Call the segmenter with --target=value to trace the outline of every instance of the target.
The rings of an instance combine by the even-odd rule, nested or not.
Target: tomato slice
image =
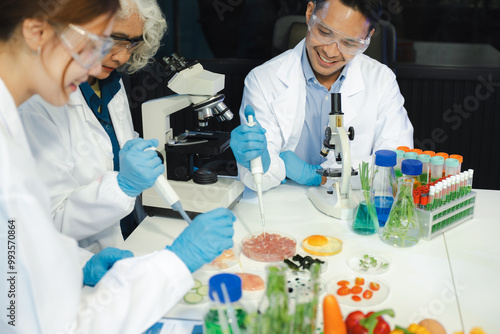
[[[380,289],[380,285],[379,284],[374,282],[370,282],[369,286],[371,290],[376,291]]]
[[[351,291],[348,287],[344,286],[341,287],[337,290],[337,294],[341,296],[343,296],[347,295],[351,293]]]
[[[355,286],[354,287],[350,289],[350,292],[354,294],[358,294],[362,292],[363,288],[357,285]]]
[[[365,281],[364,282],[364,278],[356,277],[355,280],[355,284],[358,285],[364,285]]]
[[[337,284],[337,285],[342,286],[346,286],[350,284],[350,282],[346,280],[340,280],[342,281],[338,281]]]
[[[365,299],[369,299],[373,296],[373,292],[370,290],[365,290],[363,293],[363,298]]]
[[[358,295],[354,295],[353,297],[352,295],[352,300],[356,302],[358,302],[362,300],[361,297],[357,296]]]

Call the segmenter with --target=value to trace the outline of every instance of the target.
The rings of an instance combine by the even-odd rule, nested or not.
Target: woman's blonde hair
[[[116,16],[116,20],[126,20],[136,12],[143,21],[143,37],[144,41],[132,54],[129,60],[124,66],[119,69],[123,72],[134,73],[146,66],[159,49],[161,40],[167,30],[167,26],[165,18],[160,8],[155,0],[120,0],[121,7]]]

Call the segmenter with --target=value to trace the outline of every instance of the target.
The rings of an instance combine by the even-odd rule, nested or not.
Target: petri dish
[[[335,255],[341,252],[343,247],[343,242],[337,238],[329,236],[319,235],[311,235],[304,239],[302,243],[302,247],[304,251],[312,255],[321,256],[330,256]]]
[[[233,247],[222,252],[222,254],[220,255],[211,262],[204,265],[203,268],[205,270],[210,270],[214,271],[223,270],[231,267],[238,264],[240,256],[241,250],[240,246],[235,244]]]
[[[390,261],[389,257],[369,251],[362,251],[348,258],[347,263],[348,267],[357,273],[369,275],[375,275],[382,274],[388,271],[390,267]]]
[[[372,276],[358,275],[351,275],[347,275],[337,276],[330,280],[327,289],[328,293],[334,295],[339,303],[347,306],[364,307],[369,307],[377,305],[386,300],[390,292],[388,284],[381,280]],[[347,282],[347,287],[351,289],[355,286],[359,286],[361,291],[358,293],[349,293],[345,295],[339,295],[339,289],[343,286],[338,283],[342,281]],[[368,291],[372,295],[368,298],[365,297],[365,292]],[[353,296],[360,297],[358,301],[354,300]],[[362,280],[362,284],[359,284],[360,279]]]
[[[310,275],[305,273],[292,271],[287,275],[286,280],[287,278],[286,286],[289,297],[293,299],[300,299],[312,297],[314,292],[312,282]],[[326,292],[325,283],[320,279],[318,283],[319,290],[318,291],[320,297]]]
[[[265,233],[260,232],[247,235],[241,242],[241,252],[250,259],[261,262],[282,262],[285,258],[292,257],[296,252],[296,241],[292,236],[279,232],[270,231]]]

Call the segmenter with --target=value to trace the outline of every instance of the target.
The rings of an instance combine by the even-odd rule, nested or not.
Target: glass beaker
[[[373,192],[370,190],[362,190],[364,200],[361,200],[358,206],[355,218],[352,224],[352,229],[355,233],[363,235],[369,235],[374,234],[378,231],[379,225],[378,219],[373,199]]]
[[[414,176],[422,173],[422,163],[417,160],[404,160],[402,167],[403,177],[399,179],[398,190],[393,206],[390,212],[389,217],[384,228],[380,231],[379,236],[383,242],[396,247],[410,247],[418,243],[420,236],[420,228],[417,216],[416,208],[413,197],[413,192]]]

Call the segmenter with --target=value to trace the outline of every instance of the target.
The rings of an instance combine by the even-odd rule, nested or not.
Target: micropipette
[[[169,205],[170,205],[173,210],[179,212],[184,219],[189,225],[191,223],[191,219],[184,210],[177,194],[168,182],[163,174],[158,177],[153,186],[153,187],[160,197]],[[157,150],[153,147],[150,147],[145,150]]]
[[[262,192],[263,168],[261,157],[258,157],[250,161],[251,167],[251,171],[253,178],[254,183],[256,187],[257,191],[258,198],[260,211],[263,231],[265,235],[265,218],[263,205]],[[256,123],[254,117],[256,112],[249,108],[245,108],[245,115],[248,121],[247,126],[253,127]]]

